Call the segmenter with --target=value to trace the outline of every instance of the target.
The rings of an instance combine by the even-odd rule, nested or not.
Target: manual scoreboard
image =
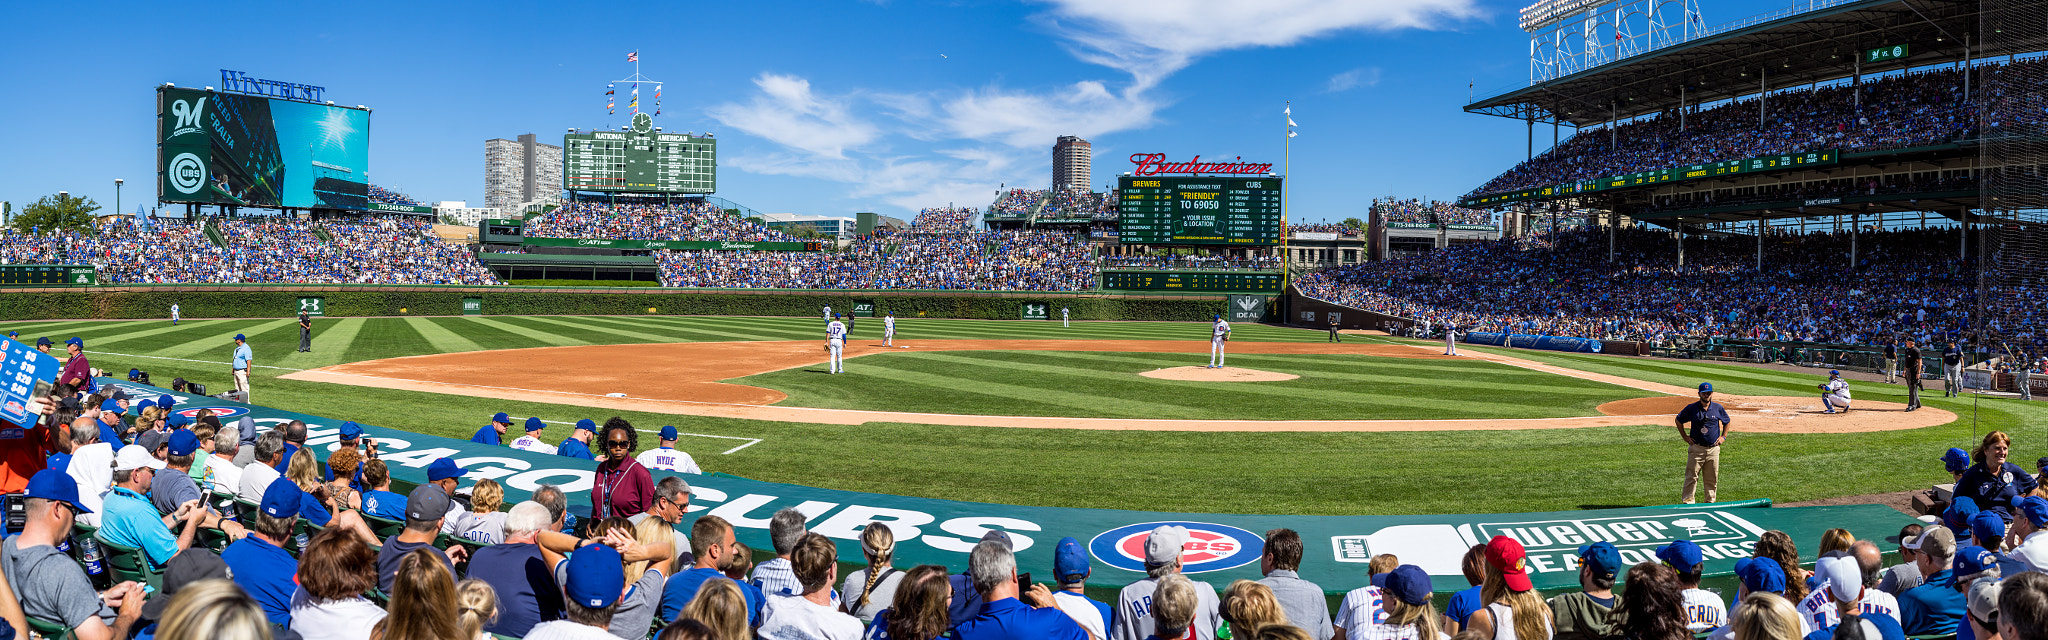
[[[1101,274],[1103,290],[1170,290],[1275,293],[1281,292],[1282,276],[1278,273],[1179,271],[1105,271]]]
[[[0,265],[0,286],[92,286],[97,284],[96,269],[89,265]]]
[[[1282,206],[1281,179],[1274,177],[1243,178],[1169,177],[1125,177],[1119,177],[1119,243],[1124,244],[1214,244],[1259,246],[1280,244]]]
[[[563,146],[563,187],[572,191],[652,193],[713,193],[716,187],[716,140],[710,137],[658,132],[653,128],[651,115],[640,113],[633,116],[631,126],[615,131],[574,132],[565,135]]]

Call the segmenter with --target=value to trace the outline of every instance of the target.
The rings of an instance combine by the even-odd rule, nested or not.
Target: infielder
[[[546,424],[537,417],[530,417],[525,420],[524,425],[525,434],[512,442],[511,447],[517,449],[551,455],[559,455],[558,448],[543,441],[541,437]]]
[[[892,312],[884,314],[884,346],[893,346],[893,339],[895,332],[895,322]]]
[[[1229,323],[1222,319],[1221,315],[1214,315],[1214,323],[1212,327],[1212,339],[1211,364],[1206,368],[1223,368],[1225,355],[1225,344],[1228,340],[1231,330]]]
[[[170,309],[171,320],[173,325],[177,325],[180,320],[180,308],[178,304],[174,303]]]
[[[1821,397],[1825,409],[1824,413],[1830,414],[1839,413],[1835,408],[1839,407],[1841,413],[1847,413],[1850,407],[1851,397],[1847,382],[1842,379],[1838,370],[1831,370],[1829,380],[1819,386],[1822,393]]]
[[[660,447],[643,452],[636,457],[643,466],[653,469],[693,474],[702,474],[701,470],[690,455],[674,448],[679,435],[675,426],[664,426],[659,433]]]
[[[1453,356],[1457,355],[1455,343],[1456,343],[1457,330],[1455,325],[1447,321],[1444,326],[1446,343],[1446,350],[1444,355]]]
[[[249,402],[250,386],[249,375],[253,360],[252,352],[246,341],[245,334],[235,334],[234,339],[236,346],[233,352],[232,373],[235,390],[241,393],[243,402]]]
[[[834,374],[843,373],[843,366],[842,359],[844,343],[847,329],[834,315],[826,327],[827,339],[827,349],[830,354],[830,373]]]

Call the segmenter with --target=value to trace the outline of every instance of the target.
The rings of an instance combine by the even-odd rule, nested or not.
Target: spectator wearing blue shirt
[[[1986,434],[1971,456],[1975,463],[1968,467],[1957,480],[1954,490],[1956,498],[1970,498],[1984,511],[1994,512],[2007,521],[2012,518],[2011,507],[2018,498],[2030,494],[2037,486],[2034,477],[2023,468],[2008,461],[2011,445],[2011,437],[2000,431],[1993,431]]]
[[[271,483],[264,493],[248,536],[228,546],[221,555],[233,573],[233,581],[263,606],[269,622],[288,627],[291,615],[291,598],[297,586],[294,580],[298,569],[298,561],[281,547],[291,537],[299,516],[304,493],[289,479],[279,478]]]
[[[363,463],[363,474],[365,485],[369,488],[361,493],[362,511],[368,515],[389,520],[401,522],[405,519],[406,496],[390,491],[391,480],[388,467],[383,461],[374,459]]]
[[[504,411],[494,414],[486,426],[479,428],[470,440],[472,442],[494,446],[502,446],[502,437],[511,426],[511,418]]]
[[[284,437],[283,458],[272,467],[281,474],[287,473],[291,463],[298,451],[304,447],[308,437],[307,426],[303,421],[294,420],[279,428]]]
[[[253,356],[244,334],[235,334],[234,339],[236,346],[233,352],[232,362],[233,376],[235,390],[241,393],[243,402],[249,402],[250,384],[249,380],[250,368],[253,363]]]
[[[564,609],[561,589],[550,568],[560,556],[551,552],[538,543],[538,536],[553,522],[547,508],[538,502],[526,501],[514,506],[505,517],[505,542],[482,547],[476,551],[468,567],[468,577],[482,580],[493,588],[499,601],[498,615],[483,629],[487,632],[512,637],[523,637],[537,624],[562,618]],[[663,615],[662,620],[673,620],[673,615]]]
[[[1076,621],[1057,608],[1050,590],[1039,584],[1032,584],[1028,591],[1020,591],[1014,556],[1008,545],[998,541],[983,540],[970,553],[970,575],[977,591],[983,595],[985,604],[979,614],[957,625],[953,631],[959,640],[1088,640],[1088,633]],[[1190,627],[1195,616],[1198,602],[1193,584],[1177,573],[1161,578],[1154,600],[1153,612],[1160,638],[1177,638],[1192,635]]]
[[[593,420],[587,419],[580,419],[570,436],[564,440],[557,448],[558,455],[566,457],[594,460],[594,456],[588,446],[589,441],[595,434],[597,426]]]
[[[564,619],[537,624],[523,637],[527,640],[583,640],[613,637],[607,632],[627,584],[622,571],[624,560],[619,552],[608,546],[597,544],[580,548],[565,561],[563,585],[565,597]]]
[[[1269,588],[1290,622],[1308,632],[1312,640],[1329,640],[1335,633],[1322,587],[1300,578],[1297,572],[1304,554],[1304,545],[1299,534],[1291,529],[1280,528],[1268,531],[1260,560],[1261,571],[1264,577],[1257,582]],[[1069,606],[1081,592],[1081,584],[1067,584],[1067,569],[1063,568],[1062,562],[1076,563],[1083,574],[1087,573],[1088,557],[1077,540],[1070,550],[1067,545],[1068,539],[1063,539],[1055,554],[1055,577],[1061,581],[1060,591],[1054,593],[1056,603],[1072,614],[1076,608]],[[1102,610],[1103,624],[1099,627],[1091,626],[1087,620],[1077,619],[1096,638],[1107,638],[1107,627],[1112,616],[1110,606],[1104,603],[1087,600]]]
[[[101,441],[118,446],[127,442],[123,437],[126,429],[121,420],[123,411],[115,400],[109,399],[102,402],[97,420]]]
[[[698,518],[691,527],[689,541],[695,561],[694,565],[669,577],[664,587],[658,616],[664,620],[673,620],[694,598],[705,582],[724,577],[722,569],[732,558],[736,541],[733,528],[728,521],[716,515],[705,515]],[[746,601],[750,626],[758,625],[761,602],[757,592],[741,589],[742,594]]]
[[[1910,635],[1941,635],[1955,632],[1966,607],[1964,595],[1958,588],[1954,568],[1957,552],[1954,535],[1947,527],[1930,526],[1922,533],[1915,561],[1925,579],[1922,585],[1898,594],[1900,620],[1906,633]]]
[[[1682,439],[1690,446],[1681,497],[1682,504],[1694,504],[1696,485],[1703,481],[1706,502],[1717,502],[1718,467],[1720,447],[1726,440],[1730,421],[1726,410],[1712,399],[1714,391],[1711,383],[1701,383],[1698,388],[1699,402],[1687,405],[1676,417],[1676,425]]]
[[[1485,563],[1484,556],[1485,545],[1474,545],[1469,549],[1461,560],[1461,570],[1471,588],[1454,593],[1450,598],[1443,613],[1444,623],[1443,627],[1447,634],[1453,634],[1465,627],[1471,614],[1483,607],[1481,592],[1484,580]]]
[[[208,513],[200,502],[193,501],[178,505],[176,512],[164,517],[147,497],[155,474],[166,465],[137,446],[128,446],[117,452],[113,474],[114,488],[105,496],[99,535],[113,544],[139,549],[153,568],[159,568],[179,552],[190,547],[199,528],[219,524],[219,517]],[[181,522],[179,530],[174,534],[170,526]],[[240,529],[229,524],[231,534]]]

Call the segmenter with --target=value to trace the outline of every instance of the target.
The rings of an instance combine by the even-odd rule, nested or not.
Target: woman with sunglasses
[[[591,516],[593,521],[609,517],[629,518],[646,511],[654,498],[654,485],[649,470],[635,459],[634,453],[637,449],[637,433],[625,419],[615,416],[606,421],[599,436],[603,457],[596,468],[592,496],[593,505]]]

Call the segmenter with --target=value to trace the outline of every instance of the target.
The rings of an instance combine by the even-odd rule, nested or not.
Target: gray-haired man
[[[769,527],[772,545],[777,556],[761,563],[755,569],[751,582],[765,595],[785,594],[801,595],[804,591],[794,572],[790,560],[790,554],[806,532],[807,515],[793,508],[786,508],[779,511],[771,518]]]
[[[1184,527],[1163,525],[1150,532],[1145,543],[1145,565],[1149,577],[1127,585],[1120,591],[1114,613],[1109,640],[1142,640],[1155,634],[1155,625],[1151,609],[1159,578],[1181,572],[1181,553],[1189,535]],[[1222,623],[1215,589],[1206,583],[1196,581],[1197,605],[1192,627],[1194,640],[1215,640],[1217,631]]]

